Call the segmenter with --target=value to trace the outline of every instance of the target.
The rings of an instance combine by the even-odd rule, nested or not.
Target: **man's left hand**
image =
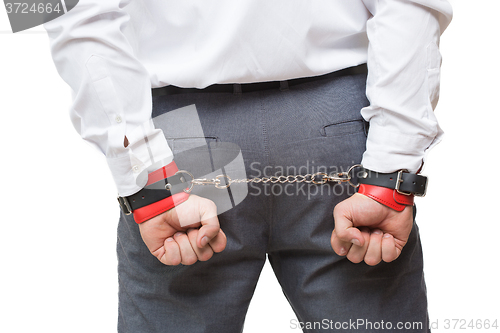
[[[382,261],[390,262],[398,258],[407,241],[413,225],[413,206],[406,206],[404,210],[399,212],[381,204],[375,200],[357,193],[338,204],[335,208],[333,214],[335,222],[335,228],[332,233],[331,242],[332,248],[338,255],[345,256],[353,263],[359,263],[363,261],[369,265],[375,265]]]

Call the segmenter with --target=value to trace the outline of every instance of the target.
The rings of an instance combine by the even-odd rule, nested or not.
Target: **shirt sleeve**
[[[69,84],[73,93],[73,101],[69,111],[72,123],[83,139],[104,153],[117,187],[120,196],[128,196],[138,191],[146,184],[148,171],[168,164],[172,159],[172,153],[161,130],[155,128],[151,118],[152,107],[151,84],[148,72],[135,56],[133,49],[122,32],[129,20],[129,15],[122,9],[131,1],[111,0],[81,0],[74,8],[64,15],[44,24],[49,36],[50,47],[53,59],[60,76]],[[125,148],[124,141],[126,136],[130,144]]]
[[[368,62],[367,96],[370,102],[369,106],[361,110],[362,117],[370,123],[366,148],[362,161],[363,166],[374,171],[389,173],[401,169],[407,169],[415,174],[422,165],[426,151],[436,145],[441,140],[443,133],[434,114],[439,95],[441,56],[439,50],[440,36],[451,21],[452,11],[450,4],[445,0],[363,0],[372,16],[367,23],[367,34],[369,39]]]

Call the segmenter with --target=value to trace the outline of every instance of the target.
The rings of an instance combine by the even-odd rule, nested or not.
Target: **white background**
[[[80,139],[70,123],[67,111],[70,104],[70,89],[58,75],[50,57],[47,37],[40,26],[23,33],[12,34],[5,11],[1,8],[0,13],[0,137],[1,212],[0,271],[0,332],[116,332],[117,302],[117,282],[115,248],[118,213],[115,188],[103,157]],[[499,243],[500,221],[498,214],[498,140],[500,115],[498,82],[500,75],[497,22],[500,4],[497,0],[451,0],[455,13],[455,19],[442,37],[441,50],[443,57],[441,98],[436,114],[446,134],[445,140],[430,153],[424,173],[431,177],[427,197],[417,200],[419,223],[424,250],[431,322],[439,322],[435,332],[453,332],[444,328],[446,319],[499,319]],[[299,332],[290,328],[290,320],[295,317],[283,295],[270,267],[266,263],[249,310],[244,332]]]

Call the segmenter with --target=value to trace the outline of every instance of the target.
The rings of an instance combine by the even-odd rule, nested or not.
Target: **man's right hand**
[[[227,241],[225,234],[220,228],[219,221],[217,217],[217,208],[213,201],[194,195],[190,195],[186,201],[170,210],[139,224],[140,232],[143,240],[151,253],[161,262],[166,265],[191,265],[198,261],[205,261],[210,259],[214,253],[223,251],[226,245]]]

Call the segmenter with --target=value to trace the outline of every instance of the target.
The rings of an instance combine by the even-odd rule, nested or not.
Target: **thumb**
[[[217,217],[217,208],[214,202],[207,199],[201,198],[198,208],[199,208],[200,220],[201,226],[198,233],[197,240],[197,246],[202,249],[205,246],[218,235],[220,230],[220,226],[219,221]]]

